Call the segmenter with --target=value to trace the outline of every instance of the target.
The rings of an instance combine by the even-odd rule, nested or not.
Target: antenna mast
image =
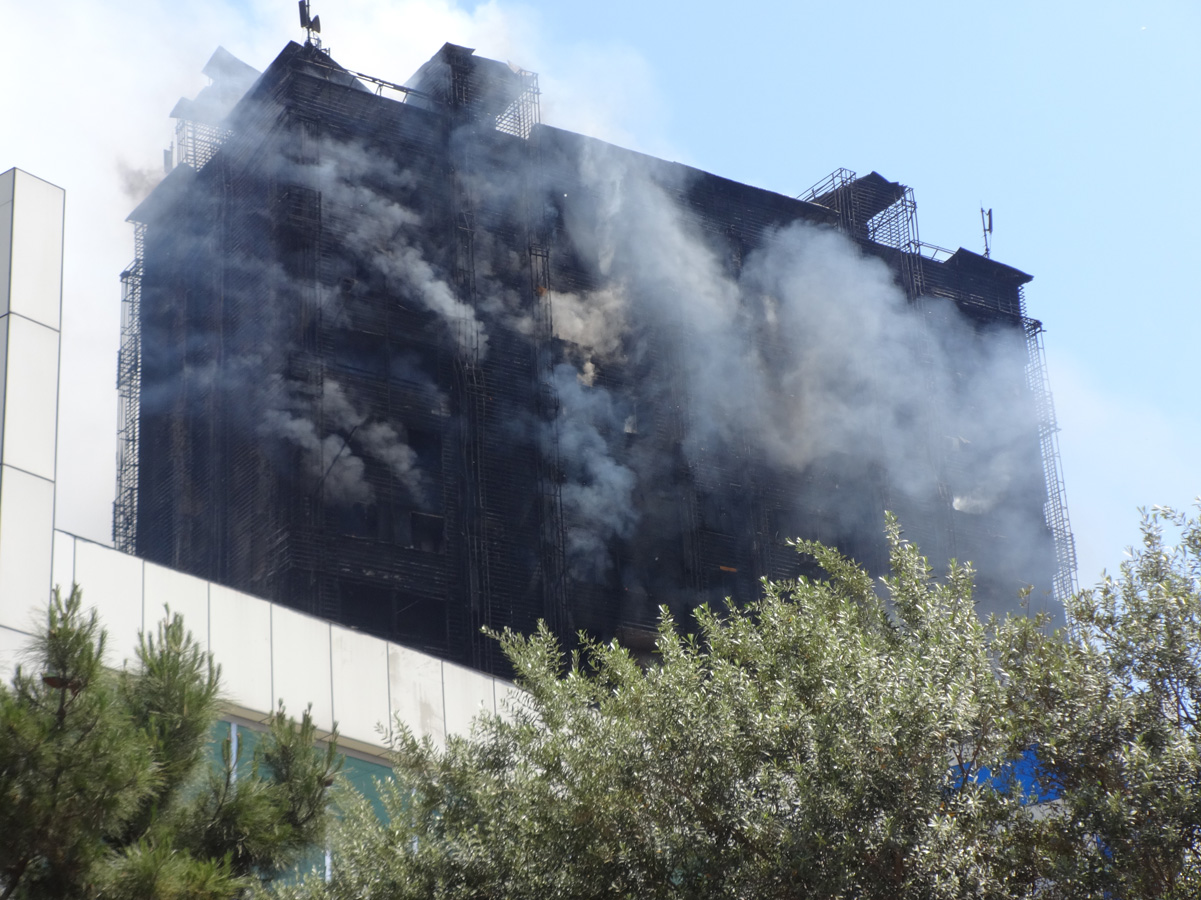
[[[299,0],[298,4],[301,27],[306,30],[307,36],[305,44],[321,50],[321,41],[319,36],[321,29],[320,16],[311,16],[309,0]]]
[[[985,258],[990,258],[991,246],[991,239],[993,232],[993,211],[990,207],[986,212],[982,205],[980,210],[982,223],[984,242],[984,254]]]

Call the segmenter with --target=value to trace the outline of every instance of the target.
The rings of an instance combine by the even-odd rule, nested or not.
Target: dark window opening
[[[393,597],[391,591],[377,587],[351,583],[341,585],[341,603],[343,619],[346,625],[380,636],[390,636],[393,628]]]
[[[769,514],[769,526],[772,538],[776,541],[782,542],[807,536],[807,531],[803,524],[802,517],[793,509],[772,509]]]
[[[337,367],[346,370],[381,377],[386,373],[386,344],[381,336],[358,332],[344,332],[335,339],[333,350],[333,359]]]
[[[438,370],[436,350],[431,347],[407,346],[392,344],[388,348],[388,379],[394,382],[425,387],[434,385]]]
[[[443,517],[414,512],[411,516],[411,547],[424,552],[440,554],[444,552],[444,522]]]
[[[716,534],[727,535],[736,534],[732,512],[723,505],[721,498],[706,494],[698,496],[698,503],[702,529]]]
[[[399,508],[393,504],[384,504],[378,516],[379,541],[397,546],[408,547],[412,545],[411,515],[409,510]]]
[[[342,535],[369,538],[375,537],[378,526],[378,511],[375,504],[357,503],[349,506],[341,507],[338,512],[338,530]]]
[[[417,456],[417,463],[420,471],[432,474],[440,472],[442,467],[442,440],[441,435],[435,432],[418,429],[409,429],[408,434],[408,444]]]
[[[419,596],[398,591],[395,598],[395,609],[393,623],[394,632],[397,636],[421,646],[440,648],[445,646],[447,638],[446,607],[445,603],[439,599]]]

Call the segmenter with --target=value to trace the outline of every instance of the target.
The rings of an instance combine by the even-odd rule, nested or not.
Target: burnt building
[[[530,631],[541,618],[565,638],[581,630],[643,646],[663,605],[680,614],[701,602],[754,597],[760,576],[789,577],[808,571],[788,538],[820,538],[880,573],[887,567],[883,511],[892,509],[936,566],[953,557],[975,561],[984,609],[1012,608],[1024,583],[1049,605],[1071,588],[1074,568],[1037,321],[1026,316],[1023,272],[966,250],[947,252],[920,242],[912,191],[900,183],[839,170],[799,199],[776,194],[539,123],[537,76],[448,43],[404,86],[344,69],[317,46],[290,44],[260,76],[220,50],[207,69],[214,85],[176,109],[177,142],[167,177],[133,213],[138,254],[125,277],[116,545],[140,556],[489,671],[504,668],[482,626]]]

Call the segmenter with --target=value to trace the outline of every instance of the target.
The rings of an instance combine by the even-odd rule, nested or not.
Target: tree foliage
[[[307,710],[298,725],[280,706],[252,759],[239,762],[226,740],[222,767],[211,768],[206,754],[220,703],[219,667],[196,644],[179,615],[169,616],[152,635],[141,634],[133,667],[114,673],[103,666],[106,637],[94,613],[84,614],[78,586],[65,599],[56,591],[48,609],[46,629],[35,640],[30,665],[19,667],[9,689],[0,685],[0,898],[196,898],[233,898],[291,865],[324,833],[328,793],[340,764],[333,740],[324,752],[314,750],[315,728]]]
[[[1094,589],[1082,592],[1067,603],[1069,632],[1051,639],[1011,648],[1013,669],[1022,677],[1011,690],[1016,732],[1038,749],[1039,777],[1059,796],[1039,825],[1039,845],[1049,861],[1045,897],[1195,898],[1201,896],[1201,655],[1201,520],[1157,507],[1143,519],[1142,546],[1132,551],[1116,576],[1106,575]],[[1175,542],[1165,542],[1165,527]]]
[[[971,568],[954,566],[940,582],[891,520],[892,574],[878,587],[858,566],[819,544],[799,543],[798,551],[815,556],[828,578],[765,585],[763,599],[743,609],[699,609],[687,629],[663,613],[655,663],[642,667],[619,645],[590,642],[566,658],[549,632],[498,635],[524,689],[504,716],[478,719],[472,734],[437,747],[399,726],[393,740],[395,778],[382,785],[384,821],[363,801],[349,809],[335,837],[333,877],[284,890],[286,896],[386,900],[405,898],[708,898],[1197,897],[1198,891],[1198,711],[1201,640],[1200,538],[1198,524],[1160,510],[1145,520],[1143,546],[1116,576],[1071,601],[1068,630],[1052,633],[1039,618],[979,622],[971,601]],[[1160,527],[1168,521],[1183,530],[1178,548],[1166,548]]]

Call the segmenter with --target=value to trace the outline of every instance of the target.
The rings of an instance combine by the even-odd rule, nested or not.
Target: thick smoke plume
[[[405,441],[402,428],[380,420],[370,421],[349,398],[345,388],[336,380],[327,378],[323,383],[316,407],[323,421],[323,429],[313,419],[314,406],[307,387],[294,383],[279,383],[276,387],[276,401],[267,411],[259,433],[281,438],[301,448],[307,474],[318,481],[324,497],[343,504],[366,503],[374,499],[374,491],[367,479],[364,458],[374,459],[385,466],[416,501],[424,500],[428,488],[417,465],[417,454]]]
[[[421,251],[423,218],[401,201],[414,190],[414,178],[391,161],[356,144],[325,139],[315,142],[310,152],[315,159],[302,161],[289,168],[290,179],[320,194],[323,215],[331,216],[346,229],[344,249],[367,268],[367,274],[381,277],[383,291],[414,301],[442,318],[463,350],[485,355],[487,335],[475,312],[434,267]]]
[[[597,387],[586,387],[579,371],[569,364],[560,364],[553,370],[552,381],[559,399],[560,411],[552,427],[556,428],[559,453],[565,480],[561,492],[565,523],[568,562],[574,576],[585,581],[599,580],[608,568],[610,540],[631,537],[639,517],[633,502],[637,479],[633,471],[615,459],[614,447],[624,436],[624,427],[629,415],[607,390]]]
[[[298,447],[302,455],[302,463],[308,477],[317,484],[323,495],[343,504],[368,503],[374,498],[374,492],[366,477],[366,466],[362,458],[354,453],[345,434],[327,433],[323,435],[313,419],[311,406],[304,402],[303,393],[297,386],[277,384],[277,394],[282,395],[274,406],[266,410],[260,429],[261,435],[282,439]]]
[[[574,172],[587,199],[554,197],[555,227],[595,279],[590,289],[556,292],[553,259],[548,301],[556,335],[568,349],[549,379],[559,405],[555,422],[511,425],[533,431],[561,471],[568,562],[576,578],[600,582],[612,571],[614,545],[638,534],[641,498],[671,482],[670,464],[632,448],[640,424],[635,395],[656,410],[671,409],[684,461],[701,468],[716,459],[755,459],[811,480],[800,507],[821,506],[831,534],[879,534],[878,505],[846,502],[837,482],[872,477],[895,509],[953,488],[953,509],[964,516],[986,514],[1007,545],[996,551],[1016,566],[1039,555],[1046,536],[1028,510],[1040,510],[1043,487],[1025,373],[1028,352],[1020,330],[987,330],[968,321],[948,299],[910,303],[887,265],[830,228],[798,223],[777,229],[744,255],[687,214],[688,171],[588,142]],[[470,266],[470,288],[432,248],[430,229],[447,223],[427,221],[419,177],[384,151],[343,139],[310,136],[275,162],[279,179],[311,192],[339,241],[341,276],[314,286],[291,283],[280,271],[256,275],[261,290],[314,298],[328,325],[349,326],[345,304],[364,297],[421,309],[440,319],[459,353],[479,363],[500,331],[529,337],[538,326],[528,292],[512,288],[529,263],[518,248],[483,227],[475,230],[469,262],[460,251],[458,267]],[[358,503],[373,499],[368,468],[381,464],[418,500],[430,489],[401,424],[369,419],[343,383],[326,378],[320,395],[283,377],[283,351],[262,353],[271,374],[268,410],[258,429],[300,447],[307,473],[337,502]],[[528,221],[529,173],[467,169],[454,175],[456,190],[510,222]],[[610,390],[605,375],[610,370],[635,383]],[[414,380],[430,378],[413,362]]]
[[[965,319],[950,301],[927,298],[918,308],[909,303],[887,266],[835,231],[801,223],[780,229],[735,265],[683,210],[678,198],[687,186],[599,145],[581,164],[581,176],[597,202],[577,219],[565,212],[567,230],[581,256],[595,261],[606,285],[588,296],[555,296],[555,324],[560,336],[580,344],[586,368],[574,389],[555,379],[575,404],[573,416],[588,408],[573,400],[606,362],[657,355],[666,358],[643,370],[663,384],[640,384],[641,392],[665,396],[670,380],[686,387],[684,453],[696,463],[728,450],[748,449],[793,472],[880,472],[899,506],[908,497],[931,496],[943,481],[959,482],[953,508],[968,514],[988,513],[1007,543],[1007,560],[1017,566],[1038,556],[1046,536],[1028,510],[1040,510],[1043,488],[1033,436],[1037,433],[1025,380],[1027,350],[1020,330],[980,330]],[[610,512],[606,521],[635,522],[634,492],[625,478],[613,482],[602,504],[603,479],[590,486],[590,499]],[[863,510],[833,503],[833,514],[847,518],[835,531],[878,534],[881,522],[854,520]],[[613,416],[603,405],[597,423],[612,423]],[[607,524],[596,529],[598,539],[617,531]],[[599,224],[587,218],[599,211]]]

